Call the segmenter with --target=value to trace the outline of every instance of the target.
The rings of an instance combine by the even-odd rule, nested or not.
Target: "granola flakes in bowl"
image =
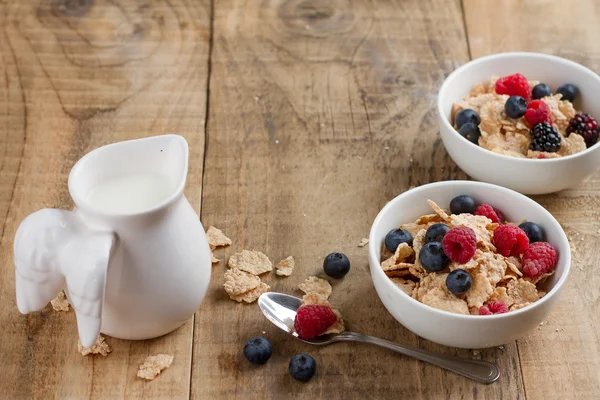
[[[374,220],[369,239],[369,259],[372,279],[377,292],[386,309],[404,326],[420,336],[441,344],[463,348],[480,348],[501,345],[523,336],[542,322],[555,306],[570,267],[570,251],[567,238],[557,221],[542,207],[530,199],[511,190],[490,184],[467,181],[450,181],[425,185],[405,192],[388,203]],[[465,236],[474,246],[466,245],[461,250],[469,251],[470,259],[449,260],[440,266],[421,256],[426,246],[427,229],[437,223],[449,226],[442,243],[455,228],[469,228],[474,234]],[[548,270],[535,268],[541,264],[523,262],[529,248],[528,238],[515,226],[526,220],[536,222],[543,229],[546,240],[555,251],[555,263]],[[444,210],[457,195],[469,195],[479,204],[492,204],[467,214],[453,214],[451,210]],[[413,244],[401,243],[393,254],[385,246],[385,236],[392,230],[399,227],[411,233]],[[453,243],[443,243],[444,252],[455,259],[465,254],[454,254]],[[520,237],[513,242],[505,239],[518,230]],[[470,286],[465,290],[463,278],[468,275],[470,279]],[[500,226],[504,234],[495,238],[495,234]],[[461,235],[452,235],[452,239],[463,240]],[[449,275],[457,279],[449,284]],[[546,246],[537,242],[533,248]],[[497,216],[499,222],[492,222]]]
[[[474,179],[503,186],[525,194],[539,194],[550,193],[576,186],[600,168],[600,145],[597,145],[597,124],[586,115],[600,117],[600,75],[574,62],[559,57],[535,53],[502,53],[476,59],[458,68],[448,76],[440,88],[437,105],[440,136],[449,155],[460,168]],[[522,82],[503,84],[499,91],[495,76],[505,80],[518,74],[531,79],[524,86]],[[478,115],[458,118],[461,110],[473,110]],[[563,89],[567,82],[579,90],[574,93]],[[534,89],[540,81],[548,87],[540,92],[539,88]],[[512,96],[520,96],[522,100],[514,99],[507,103]]]

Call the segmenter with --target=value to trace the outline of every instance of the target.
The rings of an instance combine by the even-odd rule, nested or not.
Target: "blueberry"
[[[298,354],[293,356],[289,364],[289,372],[291,376],[295,379],[303,382],[307,382],[313,377],[316,372],[317,365],[315,359],[309,355],[305,354]]]
[[[335,278],[341,278],[349,272],[350,268],[350,261],[345,254],[335,252],[337,253],[332,253],[326,256],[323,263],[323,268],[325,273],[329,276]]]
[[[536,85],[535,85],[532,90],[532,98],[535,99],[540,99],[546,96],[550,96],[551,95],[551,91],[549,87],[545,84],[544,83],[540,83]]]
[[[530,243],[539,242],[544,242],[544,235],[542,230],[540,226],[535,223],[531,222],[525,222],[521,224],[520,223],[519,228],[525,232],[528,238]]]
[[[264,337],[251,337],[246,343],[243,350],[243,354],[248,361],[253,364],[263,364],[268,361],[272,354],[272,345],[269,340]]]
[[[471,109],[463,109],[456,114],[455,121],[456,126],[460,129],[465,123],[472,123],[476,125],[479,125],[481,121],[480,117],[475,110]]]
[[[473,214],[477,207],[475,202],[473,198],[467,195],[460,195],[453,198],[450,203],[450,210],[452,214],[459,214],[466,213]]]
[[[399,228],[396,228],[389,231],[385,238],[385,243],[386,247],[390,252],[395,253],[398,246],[402,243],[406,243],[412,247],[413,241],[412,235],[407,231]]]
[[[511,118],[516,119],[522,117],[525,113],[527,109],[527,102],[523,97],[519,96],[512,96],[508,98],[505,104],[505,111],[507,115]]]
[[[479,136],[480,138],[481,134],[479,127],[473,123],[466,123],[460,127],[458,132],[462,136],[471,142],[475,144],[478,144]]]
[[[579,92],[578,88],[572,84],[565,84],[561,86],[556,90],[557,95],[558,94],[562,94],[562,96],[561,100],[567,100],[571,102],[573,102],[577,96]]]
[[[419,259],[424,269],[429,272],[437,272],[441,271],[447,267],[450,261],[443,251],[442,244],[439,242],[429,242],[423,246],[419,254]]]
[[[444,236],[450,229],[447,225],[439,223],[432,225],[427,229],[425,237],[426,243],[433,242],[441,242]]]
[[[446,285],[449,291],[457,295],[463,294],[467,292],[471,288],[472,284],[472,280],[470,274],[464,270],[460,269],[456,269],[448,274],[446,281]]]

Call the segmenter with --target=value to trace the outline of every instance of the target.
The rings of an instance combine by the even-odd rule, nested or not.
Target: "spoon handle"
[[[372,344],[392,350],[404,355],[429,363],[482,383],[489,384],[494,382],[499,378],[500,374],[498,366],[492,363],[485,361],[441,354],[415,348],[405,346],[386,340],[354,332],[345,332],[335,337],[334,341],[353,341]]]

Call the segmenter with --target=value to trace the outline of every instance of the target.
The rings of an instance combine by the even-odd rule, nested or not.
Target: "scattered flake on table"
[[[206,232],[208,240],[209,245],[213,250],[217,247],[229,246],[233,242],[220,230],[211,225]]]
[[[112,350],[108,343],[106,342],[104,337],[100,334],[97,339],[96,343],[92,347],[88,348],[84,348],[80,341],[78,344],[78,350],[83,356],[99,354],[103,356],[107,356]]]
[[[51,300],[51,304],[54,310],[56,311],[60,311],[65,312],[69,311],[69,304],[70,304],[63,290],[57,295],[57,297]]]
[[[146,357],[144,363],[140,365],[137,373],[137,377],[148,380],[152,380],[156,378],[161,372],[163,370],[169,367],[173,363],[174,356],[163,354],[158,354],[158,355]]]
[[[289,256],[278,263],[276,267],[276,274],[279,276],[290,276],[292,273],[294,269],[295,265],[295,261],[293,256]]]
[[[358,247],[362,247],[366,246],[369,242],[369,239],[367,238],[362,238],[358,244]]]
[[[251,250],[243,250],[242,252],[236,253],[229,258],[228,265],[232,268],[237,268],[255,275],[259,275],[268,272],[272,271],[272,263],[266,255],[259,251]]]

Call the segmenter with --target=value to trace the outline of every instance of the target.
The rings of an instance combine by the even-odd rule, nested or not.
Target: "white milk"
[[[145,211],[162,202],[168,198],[172,193],[173,189],[168,178],[156,173],[138,173],[115,178],[102,183],[93,188],[87,195],[86,200],[91,207],[105,213],[117,213],[121,214]]]

